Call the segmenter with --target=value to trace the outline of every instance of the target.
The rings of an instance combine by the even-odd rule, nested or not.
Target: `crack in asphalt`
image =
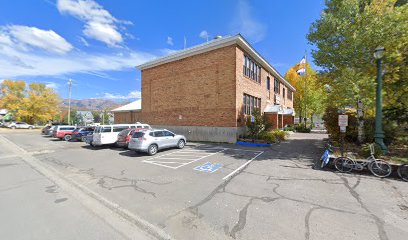
[[[40,160],[52,163],[56,165],[70,170],[75,173],[80,174],[84,174],[88,176],[92,179],[98,179],[97,185],[102,188],[110,190],[114,189],[123,188],[133,188],[135,191],[152,196],[152,197],[156,198],[156,193],[145,189],[137,185],[140,182],[146,182],[151,184],[160,185],[164,185],[172,183],[170,182],[166,182],[162,183],[141,179],[117,178],[109,176],[103,175],[99,175],[95,174],[95,168],[84,169],[80,169],[76,168],[71,164],[63,162],[54,158],[50,156],[46,156],[42,155]],[[113,181],[119,182],[124,184],[113,185]],[[120,174],[124,173],[123,169]],[[107,180],[110,180],[110,185]]]
[[[384,182],[389,185],[391,186],[391,187],[395,192],[401,200],[403,203],[408,205],[408,200],[404,199],[406,198],[402,192],[394,185],[393,186],[392,182],[387,179],[384,179]]]
[[[0,164],[0,168],[2,168],[12,166],[19,165],[15,163],[3,163],[5,164]]]
[[[352,189],[356,190],[355,189],[357,188],[357,185],[358,187],[361,181],[361,176],[357,176],[357,180],[355,184],[353,185]]]
[[[280,186],[280,184],[276,183],[270,183],[275,185],[274,189],[273,187],[273,192],[279,196],[283,199],[306,204],[321,208],[322,209],[326,209],[335,211],[343,213],[357,214],[357,213],[350,211],[336,208],[330,207],[315,203],[303,200],[288,197],[278,192],[277,190]]]
[[[238,222],[234,225],[230,233],[229,234],[232,238],[236,239],[236,233],[244,229],[246,224],[247,214],[249,206],[253,203],[254,200],[261,200],[262,202],[269,203],[282,198],[278,197],[274,198],[266,197],[252,197],[246,205],[240,210],[239,214],[239,218]]]
[[[127,188],[125,187],[133,188],[134,190],[142,193],[151,195],[152,197],[156,198],[156,193],[151,191],[149,191],[137,185],[139,181],[140,182],[146,182],[157,185],[164,185],[172,183],[170,182],[161,183],[145,180],[141,180],[125,178],[118,178],[107,176],[103,176],[98,180],[97,184],[101,187],[110,190],[117,188]],[[116,181],[120,182],[129,183],[127,184],[113,186],[109,186],[109,184],[105,181],[109,179],[112,181]]]
[[[384,224],[385,224],[383,220],[382,220],[376,215],[370,211],[366,205],[365,205],[360,197],[360,196],[354,188],[349,185],[348,179],[343,176],[339,176],[343,181],[344,182],[344,186],[349,190],[349,192],[356,200],[360,205],[362,209],[364,209],[368,214],[369,212],[370,217],[374,220],[378,230],[378,236],[379,236],[381,240],[388,240],[388,237],[385,230]]]
[[[305,240],[309,240],[310,238],[310,217],[313,211],[320,209],[322,208],[318,207],[312,207],[307,213],[305,217],[305,230],[306,228],[305,235]]]

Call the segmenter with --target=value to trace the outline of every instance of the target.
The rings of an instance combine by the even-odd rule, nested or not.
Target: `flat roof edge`
[[[185,58],[217,49],[235,44],[239,45],[241,47],[248,52],[251,56],[256,58],[257,61],[261,63],[262,66],[272,73],[277,77],[288,87],[293,91],[297,91],[277,70],[256,51],[240,34],[234,36],[213,40],[209,42],[204,43],[169,55],[155,59],[137,66],[136,67],[137,69],[142,70],[158,66],[167,63],[179,60]]]

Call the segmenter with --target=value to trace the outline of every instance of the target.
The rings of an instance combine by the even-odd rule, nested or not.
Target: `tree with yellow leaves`
[[[315,71],[311,68],[309,64],[306,64],[306,66],[301,66],[298,64],[296,64],[286,72],[285,77],[296,89],[296,91],[294,94],[294,106],[296,114],[299,118],[299,122],[302,123],[302,118],[308,118],[312,119],[313,114],[322,114],[325,108],[326,97],[326,93],[323,84],[318,81],[318,76]],[[296,72],[302,67],[306,67],[306,75],[300,75]]]
[[[38,123],[43,123],[49,120],[52,120],[54,115],[58,114],[59,96],[52,88],[47,88],[45,84],[41,83],[30,83],[28,90],[26,87],[26,83],[22,81],[4,80],[0,86],[0,108],[4,108],[14,113],[15,118],[20,121],[25,121],[31,124]]]

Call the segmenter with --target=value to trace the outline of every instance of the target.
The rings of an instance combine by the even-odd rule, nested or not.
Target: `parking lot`
[[[38,132],[22,133],[15,132],[1,135],[29,152],[36,152],[35,157],[42,162],[58,170],[62,174],[130,212],[134,213],[161,229],[176,239],[403,239],[407,236],[408,222],[408,189],[406,183],[393,179],[380,179],[367,175],[342,174],[329,171],[312,170],[313,161],[321,155],[323,134],[301,134],[293,136],[289,141],[275,145],[271,148],[253,148],[227,144],[190,143],[183,149],[173,149],[162,151],[152,156],[114,147],[92,148],[80,142],[70,142],[58,141],[42,136]]]

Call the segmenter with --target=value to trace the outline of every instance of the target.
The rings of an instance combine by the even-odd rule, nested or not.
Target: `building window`
[[[274,81],[274,92],[278,94],[280,93],[280,82],[275,76]]]
[[[259,83],[261,82],[261,67],[251,59],[248,56],[244,55],[244,63],[243,70],[244,76],[245,76]]]
[[[243,106],[243,110],[244,114],[250,115],[252,114],[254,109],[260,109],[261,107],[261,99],[247,94],[244,94],[243,97],[243,101],[244,105]]]
[[[288,88],[287,94],[287,98],[290,100],[292,100],[293,96],[293,94],[292,90]]]
[[[285,88],[283,88],[283,100],[285,97]]]
[[[270,91],[270,79],[271,78],[267,77],[266,86],[268,91]]]

